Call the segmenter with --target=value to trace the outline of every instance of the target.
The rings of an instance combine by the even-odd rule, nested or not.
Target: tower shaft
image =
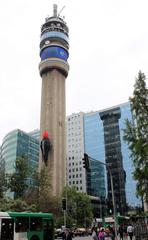
[[[48,166],[51,177],[53,191],[53,195],[56,195],[63,190],[62,189],[65,184],[65,127],[65,78],[58,70],[54,69],[42,75],[42,91],[41,114],[41,119],[40,126],[41,134],[46,129],[49,133],[49,137],[52,145],[52,149],[49,153],[48,160]],[[43,163],[44,162],[40,161],[40,169]]]

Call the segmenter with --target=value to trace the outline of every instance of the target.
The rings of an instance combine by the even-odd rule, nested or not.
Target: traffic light
[[[83,163],[83,167],[87,169],[86,170],[90,169],[90,165],[89,158],[88,154],[84,153],[84,158],[82,159]]]
[[[65,210],[67,209],[67,205],[66,198],[63,198],[62,201],[62,209]]]
[[[107,211],[108,215],[113,215],[113,206],[112,202],[108,200],[107,203]]]

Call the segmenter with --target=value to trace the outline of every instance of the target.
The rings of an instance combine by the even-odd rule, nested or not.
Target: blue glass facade
[[[17,130],[13,131],[11,133],[7,134],[3,140],[3,142],[1,148],[1,157],[5,162],[5,167],[6,173],[13,173],[15,169],[15,162],[17,154],[17,134],[18,134]]]
[[[5,169],[6,173],[13,173],[15,170],[15,162],[17,158],[22,157],[26,157],[28,164],[29,167],[33,169],[37,168],[38,167],[39,157],[39,141],[33,137],[32,137],[26,133],[18,129],[7,134],[3,140],[3,142],[1,148],[1,157],[5,162]],[[29,179],[28,177],[28,181],[31,181],[30,177]]]
[[[95,159],[97,159],[105,163],[105,153],[104,132],[103,122],[100,118],[100,114],[105,111],[109,111],[115,107],[111,107],[106,110],[84,114],[84,152],[85,152],[90,156]],[[124,142],[123,137],[123,130],[125,127],[125,119],[131,119],[131,111],[129,102],[125,103],[117,106],[116,107],[120,108],[120,113],[121,115],[119,119],[119,126],[120,140],[122,157],[123,169],[125,170],[126,174],[126,181],[125,186],[126,200],[127,204],[133,206],[139,205],[141,201],[136,196],[136,182],[133,178],[132,173],[134,169],[130,155],[130,151],[126,142]],[[101,174],[103,173],[103,176],[101,175],[101,182],[103,178],[104,180],[104,184],[103,182],[104,189],[104,193],[106,188],[106,197],[107,195],[107,177],[106,170],[102,165],[103,170],[102,168]],[[102,186],[101,183],[97,186]]]
[[[120,107],[113,107],[115,108],[108,109],[103,111],[99,113],[102,121],[103,122],[104,132],[104,140],[105,146],[104,144],[105,152],[105,163],[109,165],[110,165],[110,171],[112,176],[113,182],[114,192],[116,211],[122,215],[126,212],[126,204],[125,183],[125,174],[123,164],[123,160],[121,148],[120,132],[119,123],[119,119],[121,118],[121,114]],[[112,198],[111,177],[109,173],[109,172],[107,172],[107,197],[110,202],[112,202]]]
[[[35,130],[34,130],[28,133],[29,135],[37,139],[38,141],[40,138],[40,131],[41,130],[37,129]]]
[[[104,161],[105,157],[104,144],[103,125],[100,119],[99,113],[97,112],[95,113],[85,114],[84,117],[84,152],[86,153],[93,158],[102,161]],[[104,166],[100,164],[96,164],[96,166],[95,166],[92,161],[92,170],[91,174],[92,182],[91,184],[92,188],[92,194],[89,195],[91,195],[96,194],[93,196],[103,196],[103,198],[106,194],[105,187],[105,171]],[[95,179],[96,176],[96,181]]]
[[[120,105],[121,113],[121,117],[119,121],[120,134],[121,140],[121,146],[123,159],[123,163],[124,169],[126,173],[126,195],[127,203],[132,206],[135,206],[141,203],[140,198],[139,200],[136,196],[136,182],[133,178],[132,173],[134,170],[134,169],[131,157],[130,159],[130,154],[131,154],[127,144],[124,140],[123,142],[123,129],[125,129],[125,120],[127,117],[130,121],[132,118],[130,106],[130,104],[129,102],[127,103]]]

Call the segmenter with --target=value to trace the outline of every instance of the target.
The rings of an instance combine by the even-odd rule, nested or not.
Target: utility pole
[[[88,155],[88,158],[92,160],[92,161],[95,160],[93,161],[98,161],[100,164],[105,165],[109,173],[111,185],[112,198],[113,208],[114,226],[115,224],[115,239],[117,239],[117,231],[116,216],[116,208],[115,203],[114,190],[113,183],[113,179],[110,166],[112,165],[108,164],[107,164],[103,162],[102,162],[99,160],[93,158]]]

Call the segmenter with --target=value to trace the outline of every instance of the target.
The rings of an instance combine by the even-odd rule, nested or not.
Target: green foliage
[[[36,206],[32,204],[33,205],[28,205],[26,202],[21,199],[16,199],[16,200],[8,198],[2,198],[4,199],[0,199],[0,211],[17,211],[19,212],[24,211],[28,211],[35,212],[36,210]]]
[[[92,218],[92,210],[90,200],[87,194],[79,192],[78,193],[75,187],[65,187],[65,188],[62,194],[62,198],[65,197],[67,198],[67,216],[70,216],[72,220],[72,222],[71,220],[72,225],[71,227],[75,224],[78,226],[83,227],[90,226]],[[69,222],[70,224],[70,219]]]
[[[28,177],[29,171],[28,166],[27,159],[23,157],[19,157],[21,158],[16,159],[15,166],[15,172],[11,174],[7,174],[8,182],[8,187],[12,193],[13,191],[14,193],[14,198],[17,198],[15,199],[22,197],[24,193],[28,187],[27,179]]]
[[[128,144],[131,151],[131,156],[133,160],[134,168],[134,172],[133,174],[136,181],[137,179],[137,194],[140,196],[144,197],[145,201],[148,202],[148,186],[147,188],[148,182],[148,90],[146,86],[146,78],[144,74],[140,71],[139,70],[138,77],[135,82],[133,96],[129,98],[131,107],[132,115],[132,121],[126,120],[126,129],[124,129],[124,139]]]
[[[7,188],[7,184],[5,172],[5,163],[2,159],[0,162],[0,198],[3,198],[4,196],[5,191],[6,193]]]
[[[58,197],[52,195],[51,180],[51,176],[47,167],[43,166],[40,172],[36,172],[36,170],[32,175],[32,182],[35,184],[29,187],[24,195],[24,200],[29,204],[34,204],[37,206],[37,210],[43,212],[52,212],[57,218],[60,214],[59,204],[59,200]]]
[[[70,216],[66,215],[66,226],[67,228],[71,228],[75,225],[76,227],[76,219],[75,219]],[[60,217],[55,219],[55,224],[56,228],[61,228],[61,226],[64,226],[64,217],[62,213]]]

